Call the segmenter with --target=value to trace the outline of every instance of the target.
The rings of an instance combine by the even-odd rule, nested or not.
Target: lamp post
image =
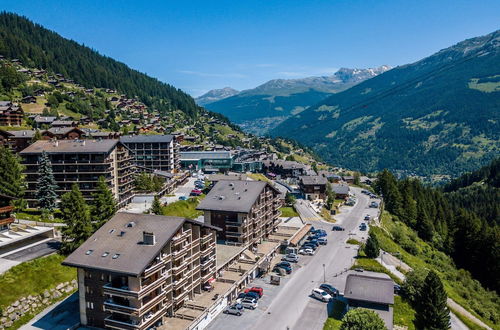
[[[322,282],[326,283],[326,275],[325,264],[323,264],[324,276],[324,281]]]

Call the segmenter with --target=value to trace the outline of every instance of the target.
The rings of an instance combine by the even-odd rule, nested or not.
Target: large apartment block
[[[174,136],[172,135],[128,135],[120,137],[120,141],[133,152],[135,162],[139,168],[152,171],[157,170],[172,173],[176,172],[180,168],[179,147]]]
[[[219,239],[224,240],[228,244],[244,246],[252,243],[256,243],[268,236],[278,225],[280,213],[279,208],[281,207],[282,201],[279,196],[280,194],[278,190],[266,182],[258,181],[221,180],[215,184],[204,200],[201,201],[197,208],[204,211],[204,215],[205,223],[222,228],[222,231],[218,233]]]
[[[21,107],[15,104],[10,101],[0,101],[0,126],[20,126],[22,123],[22,118],[23,120],[24,113]]]
[[[135,168],[132,157],[128,149],[117,140],[59,140],[53,141],[41,140],[32,144],[20,152],[25,168],[27,187],[25,197],[31,205],[36,202],[36,186],[39,175],[38,171],[40,158],[44,150],[48,155],[51,161],[54,176],[58,186],[56,191],[59,196],[71,190],[73,184],[77,183],[85,199],[92,199],[92,194],[96,192],[96,188],[99,177],[103,176],[120,206],[127,204],[132,197],[133,184]]]
[[[125,213],[117,213],[64,261],[62,264],[78,268],[79,299],[81,324],[88,327],[141,330],[164,325],[168,327],[168,318],[189,299],[200,293],[204,284],[215,278],[216,269],[215,258],[216,228],[196,221],[173,217]]]

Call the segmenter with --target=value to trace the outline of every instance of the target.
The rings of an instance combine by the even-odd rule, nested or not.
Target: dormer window
[[[104,252],[102,255],[102,257],[107,257],[109,254],[109,252]]]
[[[114,254],[112,258],[112,259],[116,259],[121,255],[119,254]]]
[[[93,250],[87,250],[85,254],[87,255],[91,255],[93,252]]]

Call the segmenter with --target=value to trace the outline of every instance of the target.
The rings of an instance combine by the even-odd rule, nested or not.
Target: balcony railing
[[[144,270],[144,275],[142,276],[146,277],[156,272],[162,268],[163,268],[165,264],[163,260],[158,260],[160,261],[155,261],[157,262]]]

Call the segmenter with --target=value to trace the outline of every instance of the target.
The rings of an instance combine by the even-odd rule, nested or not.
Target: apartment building
[[[23,120],[24,113],[21,107],[15,104],[10,101],[0,101],[0,126],[20,126],[22,123],[22,118]]]
[[[36,184],[39,176],[38,172],[40,156],[45,151],[48,155],[52,164],[53,173],[58,186],[56,191],[59,196],[71,190],[73,184],[77,183],[85,199],[90,200],[95,191],[99,177],[103,176],[120,206],[127,204],[132,197],[133,184],[135,169],[133,158],[127,148],[117,140],[63,140],[57,141],[38,140],[20,152],[25,170],[27,186],[25,197],[30,204],[36,204]]]
[[[314,176],[301,176],[300,179],[299,185],[304,194],[305,198],[310,200],[321,199],[326,200],[326,188],[328,181],[326,177],[316,175]]]
[[[235,181],[222,180],[217,182],[205,198],[200,203],[196,209],[204,211],[204,219],[205,223],[222,228],[222,231],[218,232],[218,238],[229,244],[244,246],[258,242],[268,236],[276,228],[279,221],[280,212],[279,209],[282,204],[279,191],[268,183],[263,181]]]
[[[180,167],[179,146],[173,135],[128,135],[120,137],[120,142],[122,143],[133,152],[135,162],[139,168],[139,170],[144,169],[152,171],[157,170],[172,173],[176,172]]]
[[[140,330],[164,325],[168,328],[167,317],[172,316],[185,302],[201,292],[203,285],[215,278],[216,268],[216,232],[218,228],[192,220],[176,217],[126,213],[117,213],[64,261],[63,265],[76,267],[78,276],[80,320],[82,325],[92,327],[103,328]]]

